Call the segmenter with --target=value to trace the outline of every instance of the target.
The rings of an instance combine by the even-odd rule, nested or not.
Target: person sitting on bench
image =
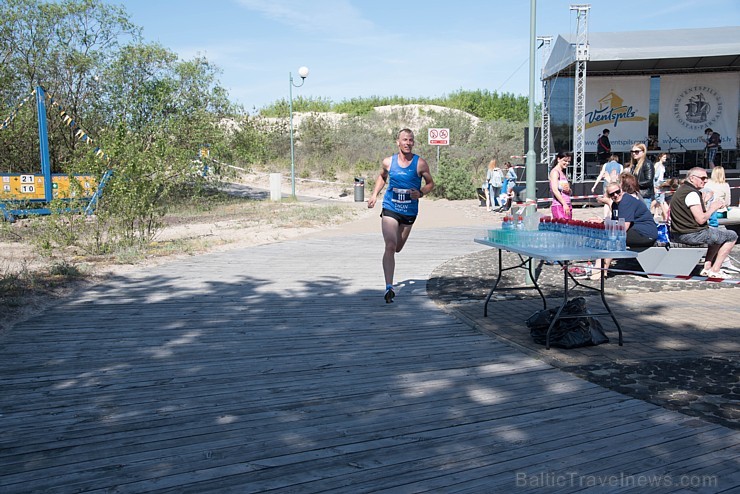
[[[605,197],[598,199],[611,207],[611,220],[624,219],[627,234],[626,245],[632,247],[649,247],[653,245],[658,237],[657,226],[644,201],[638,199],[624,191],[622,183],[611,182],[607,185]],[[604,259],[604,267],[603,272],[599,271],[592,276],[591,280],[599,280],[602,276],[606,277],[611,259]]]
[[[516,183],[509,182],[507,191],[499,196],[499,201],[501,205],[499,208],[494,209],[495,212],[505,212],[510,210],[512,206],[515,196],[514,188]]]
[[[722,265],[732,250],[737,241],[738,235],[733,230],[710,227],[708,221],[711,215],[716,211],[726,206],[725,200],[721,199],[714,200],[708,208],[703,202],[701,190],[709,179],[706,170],[700,167],[695,167],[690,169],[684,182],[677,190],[671,201],[670,209],[672,237],[675,241],[691,245],[708,245],[704,267],[700,275],[712,278],[727,279],[731,276],[722,269]]]

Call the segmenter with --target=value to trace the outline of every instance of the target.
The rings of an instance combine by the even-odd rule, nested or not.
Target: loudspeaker
[[[535,127],[534,132],[534,149],[538,162],[542,151],[541,142],[541,127]],[[529,151],[529,141],[528,143],[529,135],[529,128],[525,126],[524,131],[524,154],[526,155]]]
[[[549,180],[548,174],[549,168],[549,164],[543,164],[539,163],[542,149],[541,144],[541,127],[535,127],[534,132],[534,149],[536,157],[536,181],[545,181]],[[525,156],[529,151],[529,131],[528,127],[524,127],[524,150]]]
[[[586,162],[586,177],[591,178],[596,178],[599,174],[601,169],[601,165],[597,162]]]

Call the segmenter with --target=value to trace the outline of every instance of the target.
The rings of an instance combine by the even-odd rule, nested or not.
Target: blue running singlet
[[[398,162],[398,154],[394,154],[391,159],[391,163],[388,176],[388,184],[383,201],[383,208],[403,215],[412,216],[418,216],[418,199],[412,199],[410,193],[412,189],[420,190],[422,177],[418,175],[417,167],[419,156],[414,154],[411,162],[408,167],[401,167]]]

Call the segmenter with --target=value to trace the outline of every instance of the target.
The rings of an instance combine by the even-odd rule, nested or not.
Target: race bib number
[[[392,195],[391,199],[394,203],[401,204],[408,204],[412,202],[411,193],[411,189],[400,189],[394,188],[392,191]]]

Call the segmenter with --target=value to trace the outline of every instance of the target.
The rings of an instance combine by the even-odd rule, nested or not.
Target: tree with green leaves
[[[62,103],[67,114],[73,115],[79,126],[93,130],[99,125],[94,110],[96,100],[101,96],[98,91],[96,78],[102,68],[115,56],[121,40],[138,40],[139,30],[128,19],[122,7],[106,4],[98,0],[66,0],[59,2],[40,2],[36,0],[7,0],[0,4],[0,51],[3,55],[3,70],[0,74],[6,84],[0,85],[0,98],[9,106],[22,98],[37,86],[42,85],[49,97]],[[68,165],[79,158],[80,142],[73,129],[56,114],[49,112],[48,121],[52,169],[56,172],[65,172]],[[31,139],[26,131],[16,126],[9,130],[3,142],[16,141],[17,149],[27,149],[23,156],[0,153],[0,166],[7,169],[11,164],[6,161],[13,158],[34,168],[40,167],[37,150],[37,139]]]
[[[156,233],[159,220],[171,203],[171,198],[185,189],[192,191],[210,178],[203,176],[203,165],[193,162],[201,146],[224,147],[224,133],[218,124],[224,117],[235,112],[218,80],[220,71],[203,56],[184,61],[166,47],[141,42],[140,29],[130,22],[124,8],[97,0],[64,0],[60,2],[32,0],[8,0],[0,5],[0,54],[4,62],[0,75],[5,83],[0,89],[0,97],[7,107],[20,100],[37,85],[42,85],[53,104],[46,104],[53,172],[94,174],[99,178],[110,169],[113,174],[98,205],[102,249],[106,243],[147,241]],[[38,140],[33,109],[20,112],[16,123],[0,133],[0,169],[39,173]],[[29,170],[19,170],[15,163],[25,163]],[[98,148],[104,151],[95,155],[91,151]]]

